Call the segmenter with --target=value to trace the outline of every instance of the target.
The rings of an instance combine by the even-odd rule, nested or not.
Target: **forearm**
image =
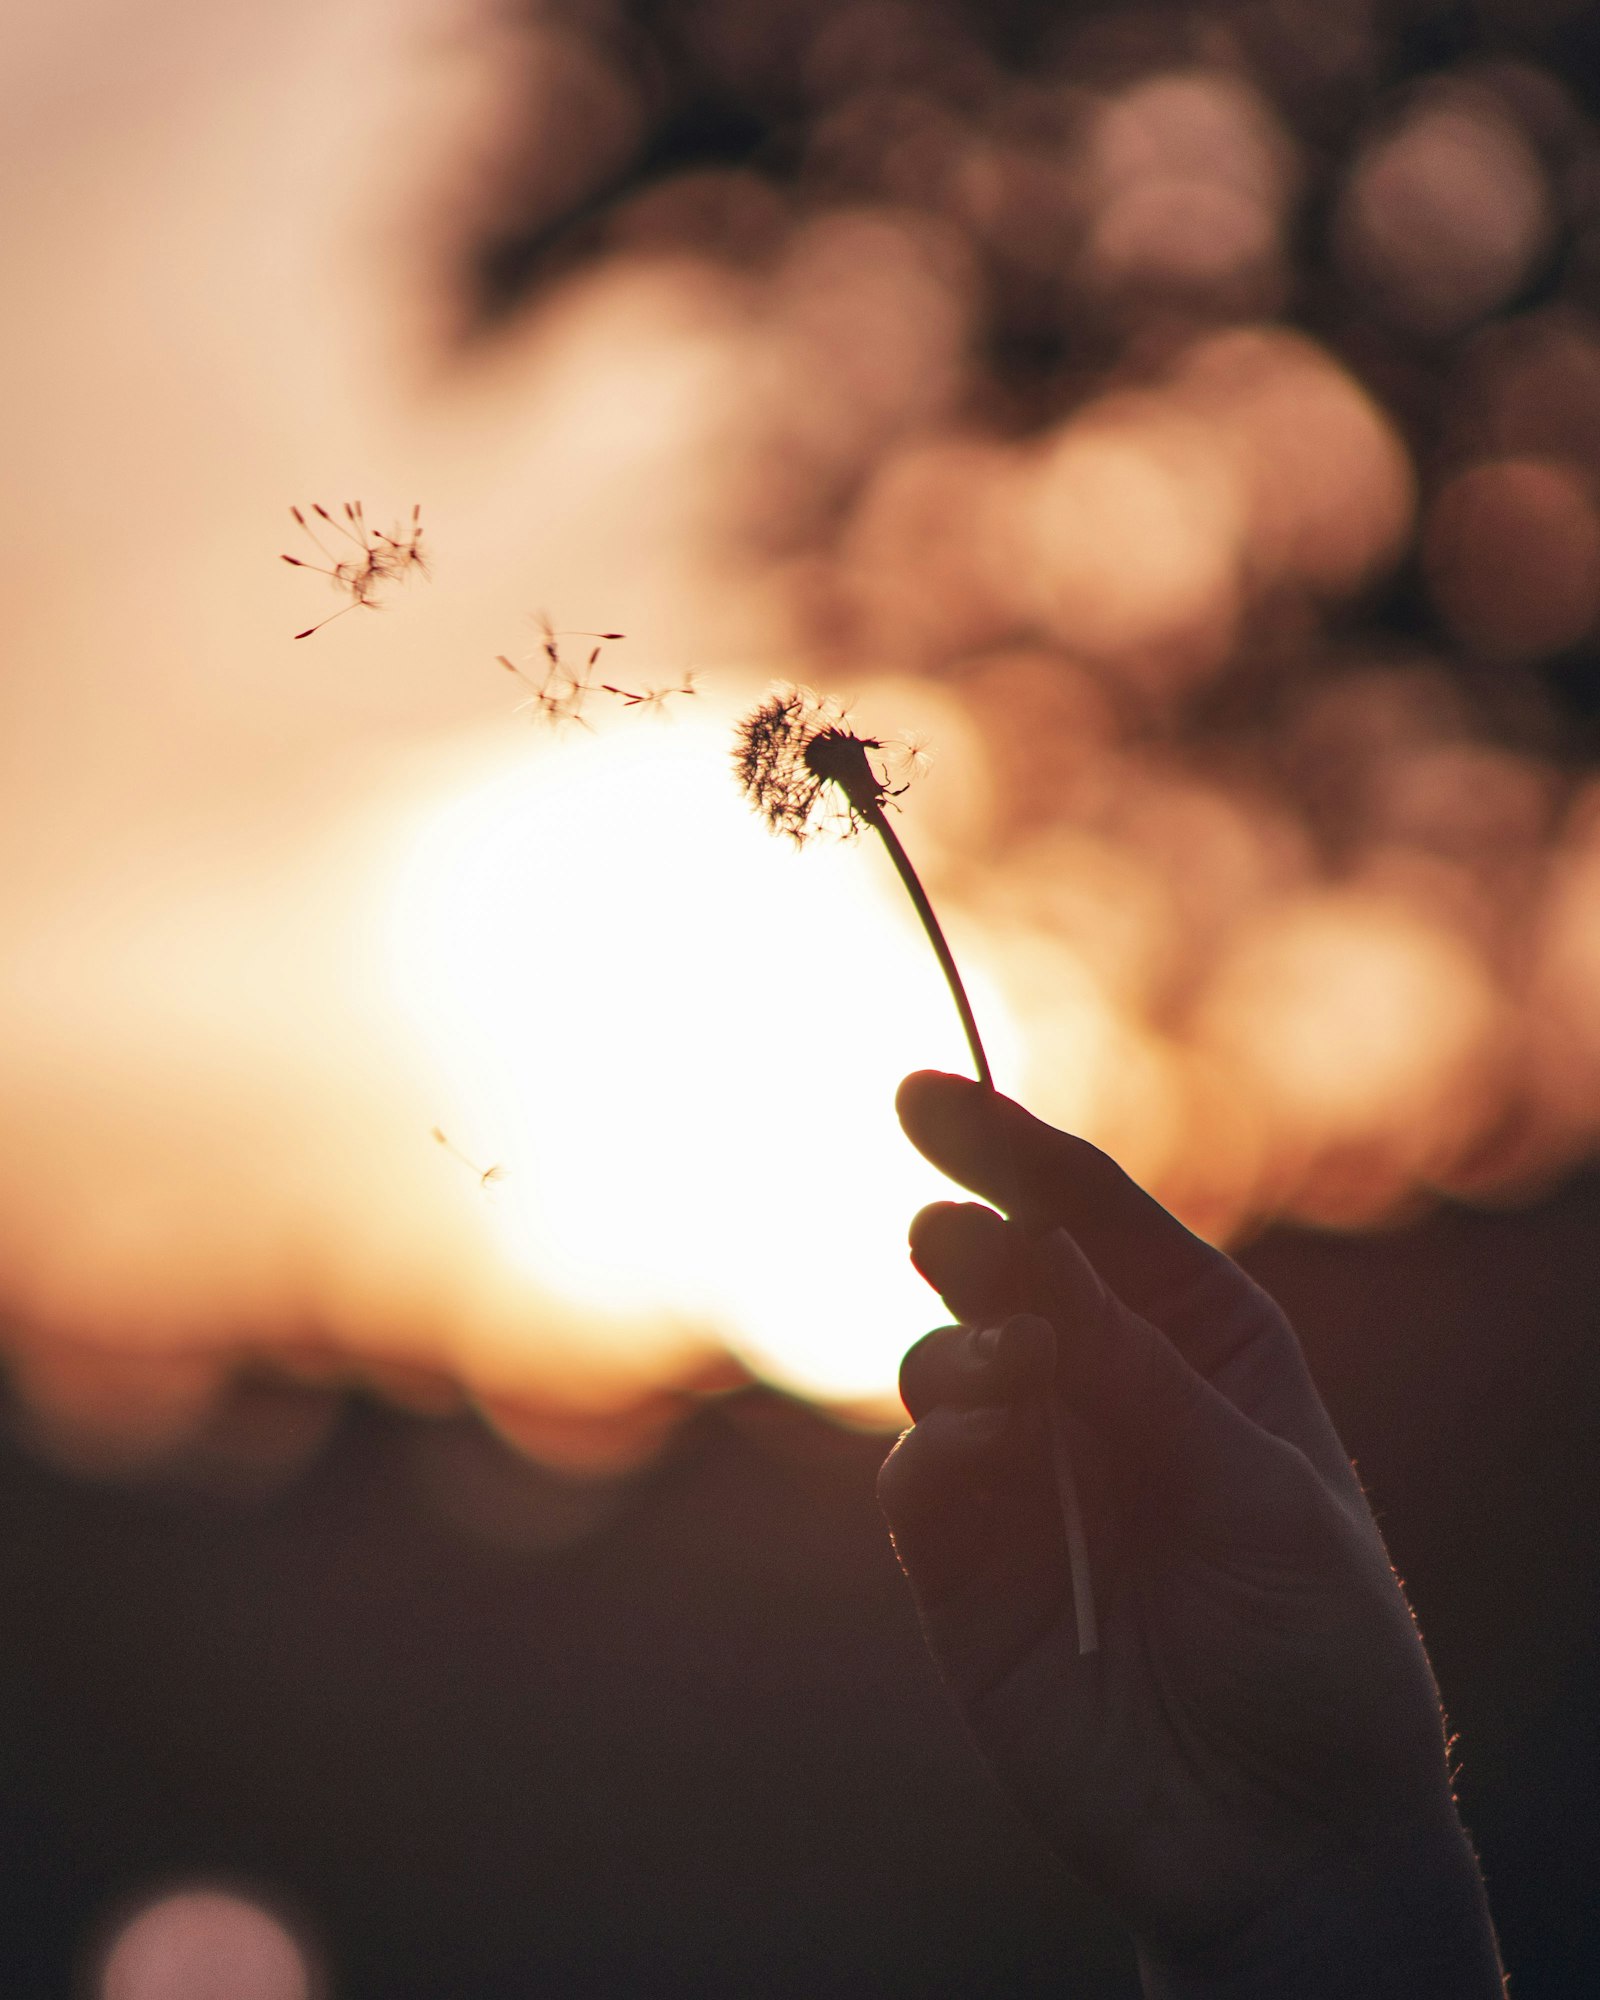
[[[1146,2000],[1503,2000],[1504,1978],[1480,1874],[1473,1852],[1452,1813],[1437,1823],[1343,1855],[1311,1875],[1299,1889],[1226,1943],[1178,1958],[1141,1946],[1139,1960]]]

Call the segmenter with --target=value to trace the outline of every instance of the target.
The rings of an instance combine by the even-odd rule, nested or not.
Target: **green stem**
[[[939,921],[912,864],[880,805],[873,799],[857,799],[852,802],[882,840],[904,884],[936,954],[960,1016],[979,1082],[993,1091],[993,1079],[965,988]]]

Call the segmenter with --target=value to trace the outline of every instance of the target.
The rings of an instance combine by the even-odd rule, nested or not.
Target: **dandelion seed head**
[[[870,823],[873,814],[905,787],[892,788],[872,757],[886,748],[880,739],[861,736],[846,727],[847,712],[838,704],[800,687],[779,687],[737,726],[733,759],[736,776],[747,798],[772,829],[801,845],[816,833],[831,830],[849,838]]]

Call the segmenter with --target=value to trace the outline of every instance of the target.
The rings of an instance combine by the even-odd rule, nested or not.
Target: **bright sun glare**
[[[967,1067],[959,1026],[931,955],[876,843],[815,843],[800,855],[765,831],[738,795],[729,769],[729,722],[705,710],[669,721],[622,718],[597,733],[544,737],[430,814],[406,855],[393,904],[392,961],[399,994],[445,1072],[440,1124],[484,1165],[503,1163],[506,1178],[486,1194],[503,1254],[543,1289],[609,1325],[673,1323],[714,1333],[761,1374],[803,1394],[881,1406],[892,1395],[900,1353],[939,1316],[937,1301],[907,1264],[904,1230],[915,1208],[952,1190],[901,1137],[891,1106],[896,1083],[912,1067]],[[1002,1069],[1013,1037],[995,994],[980,977],[972,996]]]

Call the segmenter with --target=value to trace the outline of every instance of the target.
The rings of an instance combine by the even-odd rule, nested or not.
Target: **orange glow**
[[[1145,16],[1046,77],[1014,76],[897,9],[853,9],[795,63],[821,107],[794,176],[706,163],[632,193],[525,304],[463,336],[473,223],[532,233],[629,159],[655,111],[576,12],[561,30],[343,0],[330,7],[31,14],[27,47],[1,86],[0,153],[32,193],[0,219],[18,311],[0,321],[0,370],[30,389],[13,410],[0,521],[9,656],[0,696],[1,1287],[7,1355],[46,1443],[87,1465],[148,1461],[206,1427],[238,1354],[479,1403],[530,1449],[549,1450],[557,1416],[643,1450],[679,1391],[754,1370],[832,1405],[890,1417],[897,1354],[939,1309],[903,1261],[907,1218],[944,1187],[903,1146],[889,1104],[906,1069],[966,1061],[953,1014],[897,883],[871,845],[790,856],[741,807],[724,767],[731,718],[772,677],[859,697],[867,726],[931,737],[934,769],[904,800],[907,838],[949,924],[998,1068],[1043,1113],[1088,1132],[1219,1237],[1286,1214],[1361,1225],[1443,1183],[1489,1194],[1600,1139],[1600,842],[1529,664],[1590,640],[1600,617],[1600,327],[1572,301],[1513,310],[1553,242],[1557,196],[1528,104],[1562,102],[1552,77],[1427,88],[1353,143],[1332,186],[1349,329],[1298,291],[1304,148],[1288,90],[1350,89],[1377,58],[1363,10],[1249,9],[1261,54],[1225,70]],[[427,522],[434,581],[294,645],[325,595],[276,561],[290,501],[316,494]],[[705,690],[662,719],[615,712],[566,739],[531,733],[495,655],[534,650],[538,615],[615,632],[618,671]],[[1434,370],[1439,444],[1419,467],[1405,355],[1456,340]],[[1383,588],[1417,559],[1439,629],[1400,650]],[[777,61],[752,9],[720,10],[727,75]],[[300,1462],[317,1410],[263,1428],[262,1468]]]
[[[1027,552],[1032,593],[1051,630],[1071,649],[1092,655],[1153,655],[1189,668],[1212,665],[1224,655],[1233,635],[1242,526],[1239,495],[1201,429],[1155,406],[1130,402],[1090,412],[1065,427],[1041,454],[1032,487]]]
[[[1326,592],[1348,592],[1396,557],[1410,528],[1415,480],[1403,446],[1389,420],[1353,379],[1327,354],[1303,337],[1277,328],[1236,328],[1198,343],[1184,358],[1176,385],[1184,402],[1208,418],[1214,448],[1235,462],[1247,498],[1250,560],[1272,580],[1285,576]]]
[[[230,935],[203,893],[139,911],[135,929],[94,940],[103,963],[120,964],[117,1097],[108,1116],[69,1006],[47,1005],[32,1043],[56,1126],[10,1191],[8,1269],[32,1322],[78,1340],[134,1336],[155,1355],[302,1314],[356,1354],[443,1357],[486,1396],[526,1387],[578,1407],[625,1401],[653,1381],[687,1379],[720,1341],[775,1379],[851,1406],[883,1406],[903,1347],[926,1327],[927,1295],[902,1254],[906,1219],[943,1185],[898,1138],[891,1097],[907,1067],[965,1065],[955,1013],[886,862],[869,846],[794,854],[767,835],[738,798],[727,769],[728,710],[591,736],[479,745],[406,767],[390,789],[436,802],[370,805],[354,822],[318,829],[314,868],[249,898],[247,928]],[[153,1443],[190,1427],[207,1405],[215,1372],[180,1354],[125,1414]],[[48,1348],[23,1371],[62,1422],[90,1432],[104,1420],[95,1378],[64,1373]],[[1006,1018],[978,968],[971,983],[997,1063],[1007,1063]],[[294,979],[253,995],[249,980],[293,935]],[[429,1139],[435,1123],[471,1158],[506,1169],[489,1187]],[[172,1043],[174,982],[189,1011],[184,1044]],[[59,961],[60,999],[93,1002]],[[153,1066],[160,1085],[141,1098],[131,1072]]]
[[[727,772],[728,717],[716,712],[650,731],[560,740],[433,814],[418,832],[394,893],[394,992],[436,1054],[449,1123],[507,1174],[480,1206],[500,1257],[620,1341],[669,1352],[675,1327],[718,1337],[767,1375],[813,1394],[859,1404],[882,1396],[928,1308],[899,1250],[907,1216],[940,1186],[898,1138],[889,1103],[906,1067],[964,1067],[959,1026],[911,916],[874,848],[838,845],[798,855],[766,834],[735,793]],[[1005,1018],[980,979],[976,1000],[1004,1061]]]
[[[1300,1184],[1281,1191],[1292,1212],[1342,1222],[1378,1215],[1419,1177],[1440,1169],[1479,1129],[1488,1105],[1486,1072],[1499,1023],[1493,992],[1483,969],[1461,941],[1414,911],[1352,892],[1323,892],[1261,915],[1222,962],[1202,1004],[1203,1037],[1235,1070],[1253,1078],[1279,1123],[1282,1162],[1301,1158]],[[1329,1194],[1317,1171],[1353,1147],[1367,1154],[1361,1182]]]
[[[958,436],[916,441],[889,457],[874,474],[853,518],[845,550],[844,594],[864,645],[915,661],[934,656],[950,644],[975,649],[1002,637],[1015,621],[1021,477],[1017,453],[990,440]]]
[[[1171,1167],[1180,1136],[1180,1065],[1157,1039],[1139,1029],[1070,950],[1038,939],[1015,943],[1004,959],[1019,990],[1031,996],[1035,1012],[1025,1019],[1030,1058],[1024,1093],[1037,1114],[1100,1145],[1148,1185],[1158,1185]]]

